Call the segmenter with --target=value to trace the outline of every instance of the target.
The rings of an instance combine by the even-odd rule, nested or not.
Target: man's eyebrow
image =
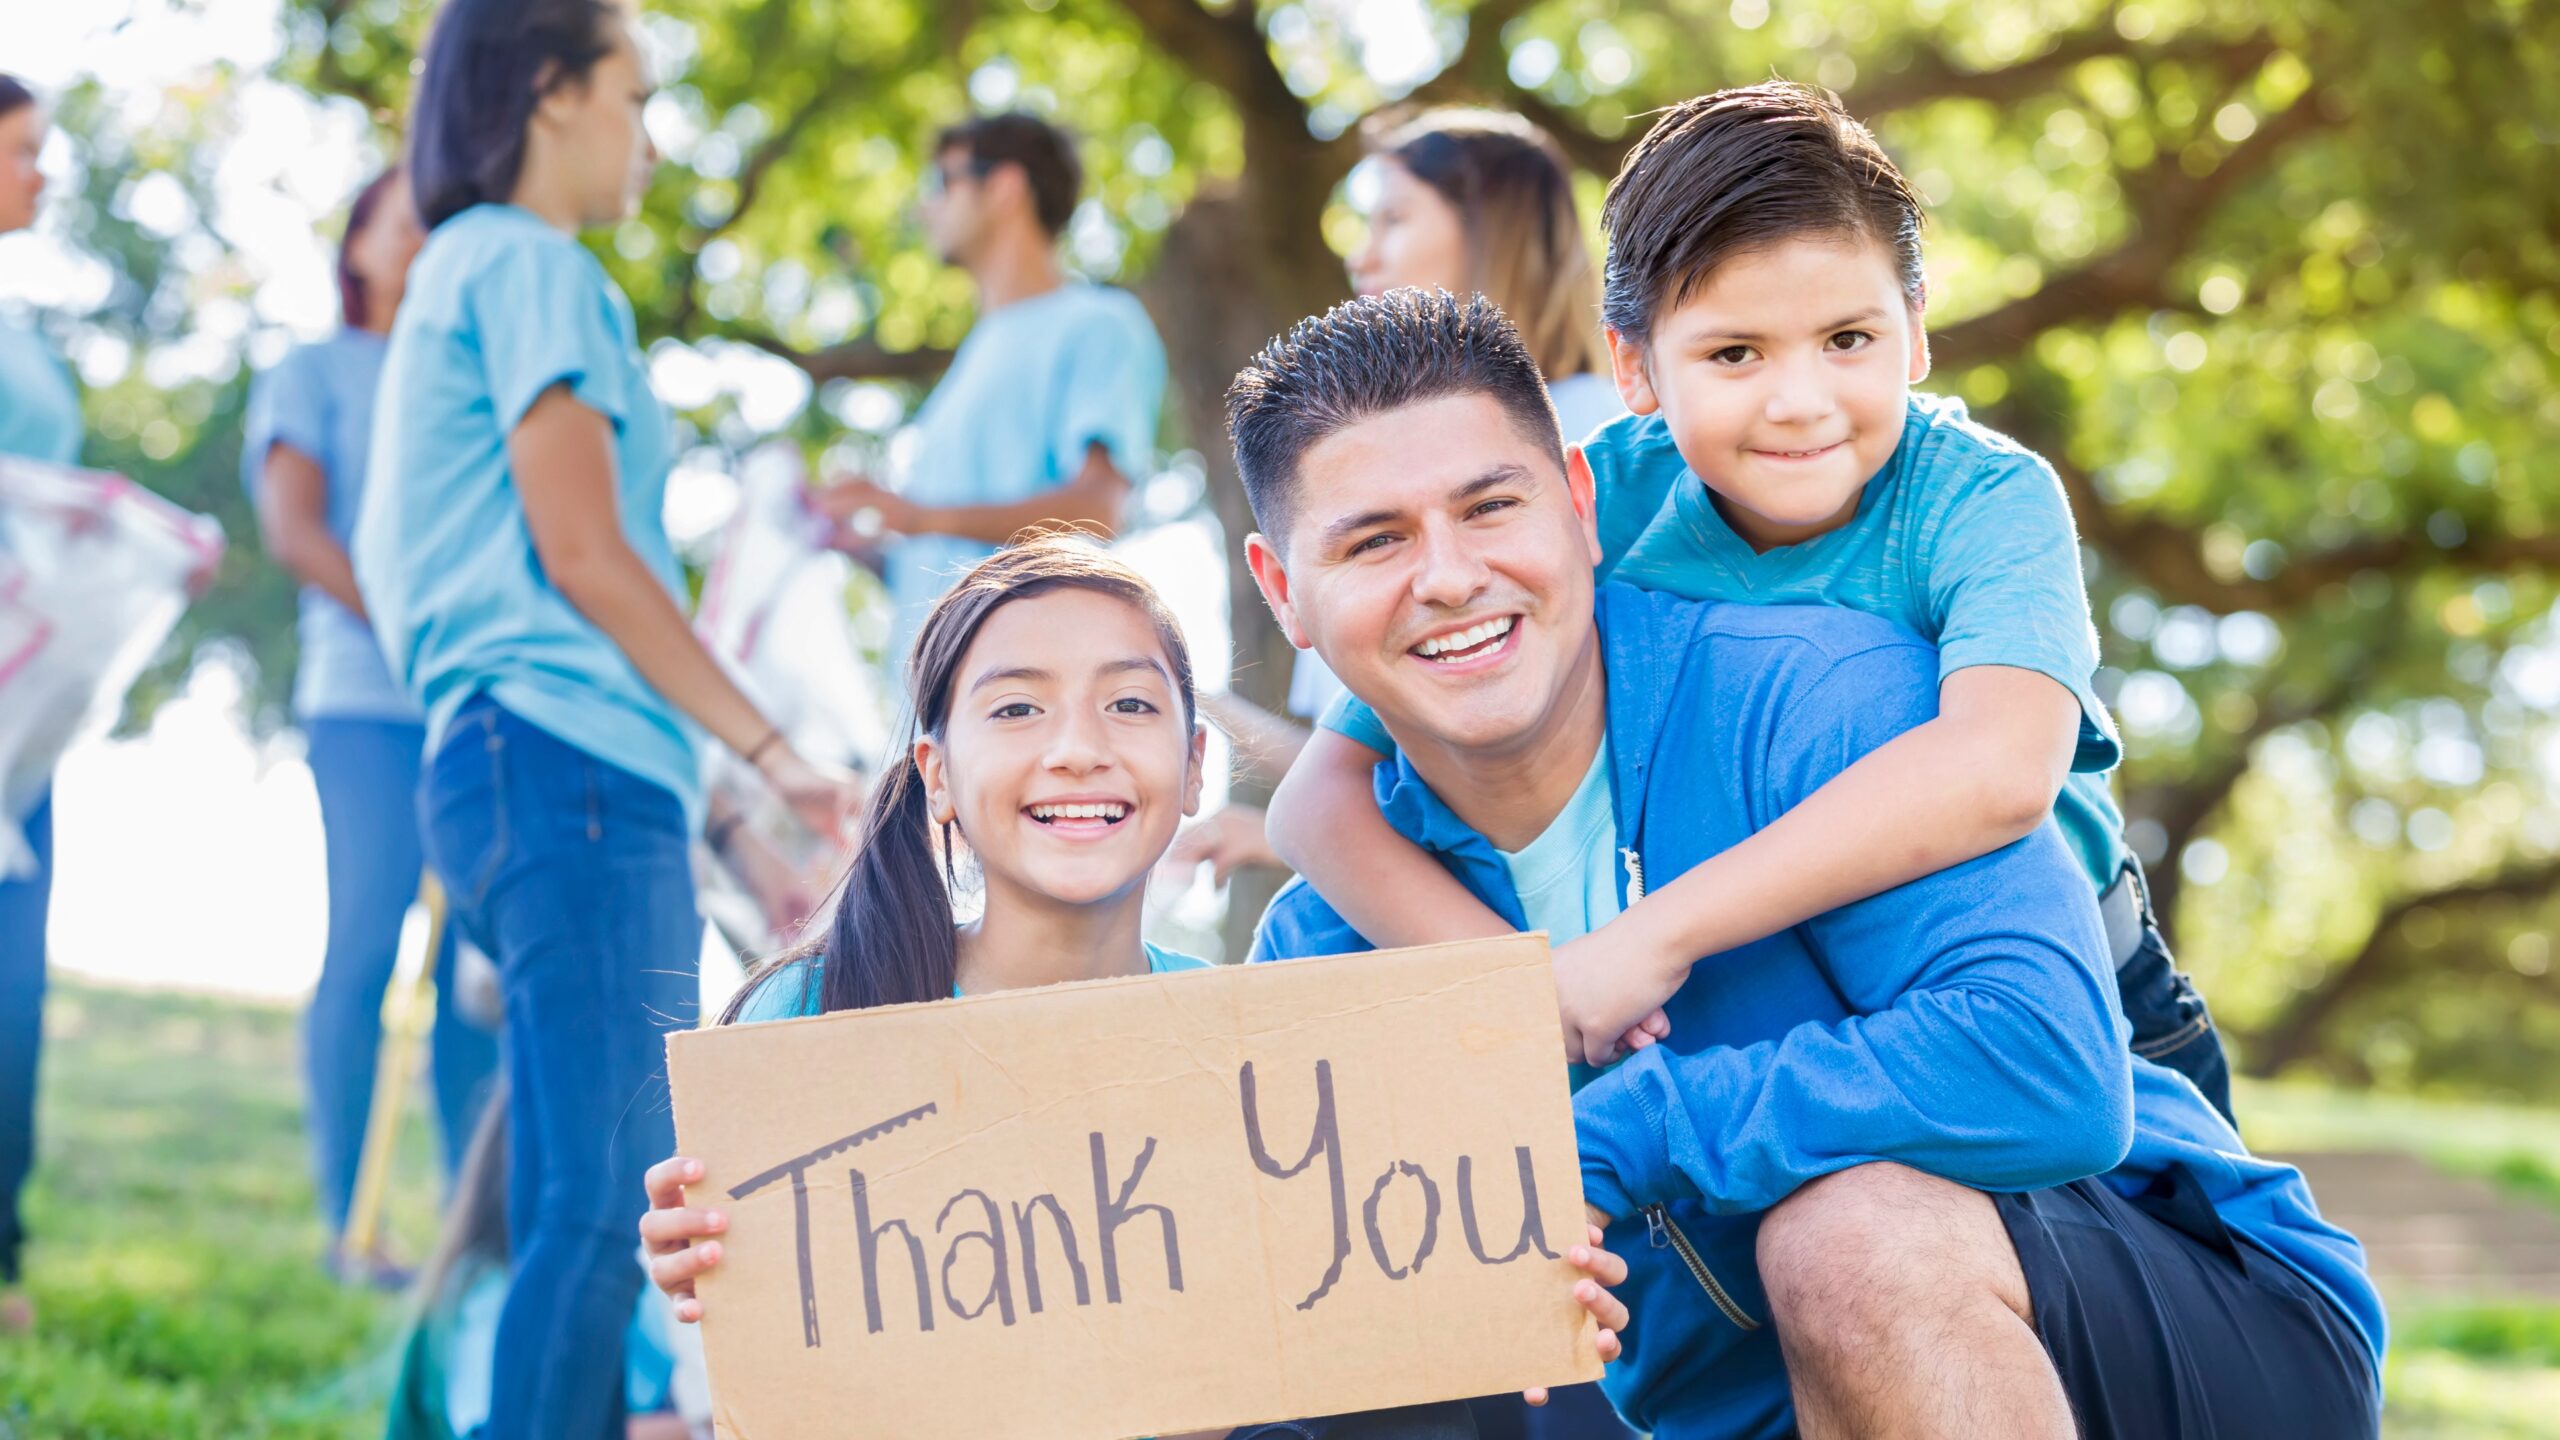
[[[1489,490],[1526,480],[1530,473],[1526,467],[1515,463],[1500,463],[1452,491],[1447,498],[1451,502],[1463,502],[1474,498]],[[1322,547],[1328,549],[1357,532],[1400,518],[1402,511],[1378,509],[1342,517],[1328,524],[1321,533]]]
[[[1694,343],[1763,343],[1768,337],[1760,333],[1716,328],[1701,328],[1694,337]],[[1828,335],[1854,326],[1876,324],[1883,318],[1883,311],[1874,307],[1867,307],[1844,317],[1833,320],[1819,327],[1817,333]]]

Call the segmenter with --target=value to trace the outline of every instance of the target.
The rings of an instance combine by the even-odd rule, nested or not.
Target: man
[[[2297,1171],[2255,1159],[2186,1080],[2128,1054],[2099,914],[2051,824],[2014,845],[1697,965],[1668,1007],[1668,1038],[1583,1083],[1575,1099],[1585,1193],[1598,1224],[1635,1228],[1625,1355],[1606,1385],[1628,1420],[1657,1436],[2373,1436],[2383,1320],[2355,1240],[2321,1220]],[[1844,767],[1934,713],[1937,660],[1922,641],[1850,610],[1702,604],[1591,582],[1597,548],[1588,467],[1565,456],[1533,365],[1490,306],[1404,290],[1342,306],[1278,339],[1240,375],[1228,399],[1238,461],[1260,525],[1248,558],[1280,622],[1379,714],[1402,752],[1378,773],[1384,813],[1512,923],[1564,937],[1598,927],[1648,879],[1657,886],[1770,823]],[[1364,948],[1365,942],[1301,882],[1273,902],[1259,947],[1267,959]]]
[[[1070,135],[1035,116],[1007,112],[969,120],[938,135],[920,209],[927,238],[939,259],[967,270],[978,288],[978,320],[917,417],[915,444],[902,486],[893,492],[867,477],[832,486],[818,496],[846,549],[866,546],[864,511],[896,537],[886,548],[884,575],[898,609],[891,654],[901,656],[927,609],[963,570],[1029,526],[1062,523],[1107,532],[1116,526],[1133,477],[1146,472],[1166,375],[1162,347],[1140,304],[1125,292],[1069,278],[1057,255],[1058,241],[1077,205],[1082,173]]]

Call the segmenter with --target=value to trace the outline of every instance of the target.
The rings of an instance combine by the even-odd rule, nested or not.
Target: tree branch
[[[2347,1000],[2373,987],[2408,952],[2394,942],[2403,920],[2420,909],[2469,909],[2539,900],[2560,890],[2560,856],[2509,869],[2501,875],[2408,895],[2383,908],[2359,951],[2315,989],[2305,993],[2264,1030],[2258,1042],[2247,1049],[2249,1071],[2269,1076],[2312,1055],[2320,1032]]]
[[[2279,47],[2270,35],[2257,33],[2235,39],[2197,34],[2182,35],[2154,46],[2141,46],[2122,37],[2109,17],[2089,27],[2059,35],[2046,51],[1990,70],[1967,70],[1944,51],[1933,47],[1916,52],[1908,64],[1854,90],[1844,100],[1850,112],[1865,120],[1950,99],[1973,99],[2006,105],[2044,92],[2088,60],[2125,57],[2147,63],[2167,61],[2193,62],[2245,73],[2262,65]]]
[[[800,349],[770,335],[747,331],[724,331],[720,337],[745,344],[788,361],[803,371],[815,384],[837,379],[927,381],[946,371],[954,356],[954,351],[930,347],[899,351],[886,350],[872,335],[812,351]]]
[[[2165,154],[2146,175],[2149,183],[2126,199],[2132,219],[2127,238],[2112,252],[2049,279],[2034,292],[1987,312],[1932,331],[1930,341],[1937,363],[1962,367],[2012,354],[2049,329],[2101,320],[2131,309],[2153,309],[2185,303],[2168,292],[2169,280],[2220,202],[2243,182],[2269,167],[2297,140],[2338,121],[2328,110],[2326,93],[2315,88],[2263,123],[2204,176],[2191,176]]]
[[[2361,692],[2353,677],[2341,671],[2320,688],[2305,694],[2287,694],[2275,686],[2255,697],[2255,716],[2224,751],[2210,759],[2182,783],[2153,786],[2126,795],[2126,812],[2156,822],[2165,832],[2164,861],[2147,876],[2152,906],[2164,933],[2173,933],[2178,899],[2183,879],[2176,860],[2254,765],[2254,745],[2272,733],[2297,725],[2334,716]]]

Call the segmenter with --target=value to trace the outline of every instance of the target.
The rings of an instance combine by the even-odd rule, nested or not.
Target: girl
[[[305,1067],[316,1189],[332,1238],[329,1267],[345,1279],[382,1279],[393,1273],[380,1255],[345,1255],[343,1233],[371,1106],[383,996],[395,967],[401,928],[423,866],[416,797],[426,738],[417,704],[392,680],[369,624],[347,549],[364,489],[377,383],[411,264],[424,240],[406,177],[395,168],[368,183],[353,202],[337,265],[344,326],[325,340],[299,347],[260,379],[251,399],[244,452],[245,478],[269,553],[303,585],[294,701],[322,811],[330,914],[323,967],[305,1022]],[[455,947],[449,933],[433,962],[438,995],[431,1052],[434,1095],[448,1177],[457,1171],[497,1057],[495,1037],[465,1016],[452,983]]]
[[[663,1037],[693,1007],[701,936],[686,845],[701,820],[695,742],[704,731],[746,758],[819,833],[833,835],[854,798],[851,777],[809,765],[731,682],[689,628],[662,510],[671,450],[668,413],[650,391],[629,305],[576,235],[629,217],[656,158],[640,121],[651,88],[626,8],[605,0],[452,0],[437,18],[417,84],[408,169],[428,235],[391,336],[355,549],[357,577],[388,661],[427,716],[426,847],[464,931],[498,962],[512,1103],[509,1228],[517,1269],[500,1322],[490,1440],[620,1440],[622,1336],[639,1282],[628,1248],[648,1160],[672,1146],[660,1075]]]
[[[765,967],[732,1003],[726,1021],[774,1019],[1072,981],[1202,968],[1203,962],[1146,944],[1140,934],[1147,877],[1200,795],[1206,733],[1197,720],[1191,661],[1176,623],[1144,581],[1118,561],[1057,536],[1033,541],[984,560],[938,603],[921,628],[909,672],[916,723],[912,751],[882,778],[861,848],[823,941]],[[654,1277],[687,1323],[701,1318],[693,1282],[719,1261],[725,1214],[686,1207],[682,1186],[702,1177],[699,1162],[676,1156],[649,1171],[650,1212],[640,1222]],[[1604,1288],[1624,1278],[1624,1263],[1598,1247],[1598,1232],[1568,1253],[1584,1274],[1575,1293],[1601,1325],[1600,1354],[1614,1358],[1626,1311]],[[1326,1427],[1330,1435],[1472,1435],[1463,1407],[1446,1406],[1343,1419]],[[950,899],[953,857],[964,847],[983,873],[985,906],[979,919],[958,925]]]

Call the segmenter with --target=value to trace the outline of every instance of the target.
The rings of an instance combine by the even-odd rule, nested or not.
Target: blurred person
[[[1146,885],[1182,817],[1197,810],[1206,751],[1189,647],[1162,599],[1125,563],[1055,534],[1029,540],[976,565],[929,613],[908,668],[914,731],[873,798],[864,842],[820,938],[763,966],[730,1004],[722,1023],[760,1022],[1104,978],[1202,971],[1207,963],[1143,941]],[[722,1261],[726,1212],[687,1206],[684,1188],[702,1178],[701,1162],[676,1155],[650,1170],[650,1210],[639,1225],[654,1280],[686,1324],[703,1317],[696,1281]],[[1439,1404],[1241,1428],[1233,1440],[1470,1440],[1476,1432],[1463,1405]],[[1593,1243],[1568,1247],[1574,1298],[1598,1324],[1597,1353],[1614,1359],[1626,1311],[1609,1289],[1625,1277],[1626,1262],[1602,1249]],[[964,924],[954,912],[947,859],[965,850],[983,877],[984,910]]]
[[[402,927],[424,865],[416,804],[426,733],[417,704],[392,678],[369,624],[347,548],[361,501],[378,378],[411,263],[424,239],[406,177],[396,167],[371,181],[353,201],[336,268],[343,326],[327,339],[298,347],[258,380],[247,414],[244,473],[268,552],[301,583],[300,656],[293,697],[323,818],[329,910],[325,959],[304,1025],[305,1076],[316,1191],[331,1234],[330,1267],[343,1278],[388,1280],[395,1274],[383,1256],[345,1254],[344,1231],[371,1110],[384,994],[396,968]],[[465,1016],[453,983],[456,946],[450,927],[432,965],[438,996],[430,1054],[434,1096],[448,1178],[457,1170],[498,1055],[495,1037]]]
[[[628,1258],[647,1165],[673,1142],[661,1068],[663,1036],[693,1012],[701,931],[687,849],[702,820],[696,737],[706,732],[749,762],[820,835],[836,835],[856,793],[851,775],[811,765],[737,688],[696,637],[680,604],[684,584],[661,516],[672,447],[668,412],[650,390],[629,304],[576,236],[630,217],[657,159],[641,120],[652,86],[628,6],[604,0],[451,0],[434,21],[417,84],[406,169],[428,231],[391,334],[354,551],[358,583],[393,673],[423,706],[429,746],[423,793],[427,855],[449,890],[454,919],[499,965],[512,1113],[508,1225],[516,1272],[500,1322],[488,1435],[496,1440],[612,1440],[623,1432],[622,1342],[640,1277]]]
[[[492,1094],[467,1151],[436,1249],[417,1279],[415,1307],[388,1408],[385,1440],[470,1440],[489,1417],[497,1322],[509,1287],[510,1248],[506,1229],[508,1124],[502,1083]],[[699,1348],[678,1344],[666,1300],[644,1288],[627,1323],[623,1380],[628,1418],[624,1440],[688,1440],[693,1433],[679,1402],[700,1392]]]
[[[22,1286],[23,1225],[18,1202],[34,1156],[35,1105],[46,981],[46,936],[52,876],[51,795],[45,794],[22,823],[36,862],[32,874],[0,880],[0,1334],[27,1331],[34,1323],[32,1304]],[[32,324],[0,315],[0,453],[64,464],[76,463],[82,443],[82,405],[69,375]],[[46,181],[37,166],[48,119],[30,89],[16,78],[0,73],[0,239],[33,226]]]
[[[1546,133],[1514,113],[1440,108],[1377,129],[1370,138],[1370,166],[1379,184],[1364,242],[1348,259],[1349,280],[1361,296],[1406,286],[1485,295],[1513,321],[1545,379],[1563,436],[1573,441],[1626,412],[1613,381],[1601,325],[1599,277],[1573,195],[1571,167]],[[1182,870],[1209,863],[1219,885],[1238,867],[1291,868],[1271,844],[1262,807],[1240,804],[1226,806],[1182,835],[1168,861]],[[1255,777],[1276,786],[1308,738],[1309,732],[1232,695],[1211,706]],[[1301,720],[1314,721],[1342,695],[1342,687],[1314,652],[1301,650],[1292,673],[1287,709]]]
[[[1078,203],[1083,171],[1070,134],[1030,114],[1000,113],[970,119],[940,132],[924,175],[921,219],[936,257],[968,272],[977,286],[979,317],[915,419],[915,447],[894,490],[870,475],[837,483],[815,496],[847,550],[865,551],[872,529],[887,533],[882,570],[896,608],[889,653],[904,657],[926,611],[966,568],[1030,527],[1065,524],[1106,536],[1117,527],[1131,484],[1149,469],[1167,369],[1161,342],[1139,302],[1127,292],[1071,277],[1058,259],[1058,244]]]

